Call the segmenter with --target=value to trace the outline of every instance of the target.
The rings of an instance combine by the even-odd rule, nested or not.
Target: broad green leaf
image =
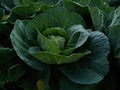
[[[8,16],[8,21],[13,22],[17,19],[21,19],[32,18],[35,14],[36,13],[35,10],[34,6],[30,5],[19,5],[15,7],[15,9],[14,7],[10,13],[9,18]]]
[[[68,79],[75,83],[80,84],[92,84],[97,83],[102,80],[108,71],[109,70],[107,58],[109,51],[109,43],[107,38],[104,34],[97,31],[93,32],[91,32],[89,37],[86,43],[86,48],[91,51],[91,54],[89,55],[87,55],[76,62],[71,64],[62,65],[61,64],[60,69],[67,78],[68,76]]]
[[[107,32],[107,35],[109,39],[111,48],[111,52],[113,53],[113,57],[118,59],[119,61],[120,57],[120,38],[119,40],[120,32],[120,25],[115,25],[117,26],[110,27]]]
[[[59,26],[60,24],[60,27],[65,29],[73,25],[78,24],[83,24],[81,25],[85,26],[85,23],[82,17],[78,14],[73,12],[69,12],[66,8],[62,7],[59,7],[51,9],[46,12],[47,13],[51,15],[57,20],[58,24]]]
[[[45,68],[45,64],[44,64],[41,62],[32,57],[28,52],[28,50],[30,47],[26,42],[27,38],[26,40],[25,26],[28,22],[29,21],[23,21],[17,20],[15,23],[14,29],[13,30],[10,35],[10,36],[12,43],[13,46],[18,56],[26,63],[30,66],[34,68],[39,70],[43,70]]]
[[[55,27],[57,23],[56,24],[56,20],[50,15],[46,14],[41,14],[39,15],[38,15],[25,26],[25,30],[28,40],[35,41],[33,40],[37,40],[37,31],[40,31],[41,32],[46,29],[51,27]]]
[[[67,47],[73,47],[77,48],[83,45],[87,40],[89,36],[89,34],[87,30],[82,27],[84,26],[80,25],[74,25],[70,27],[70,29],[69,27],[67,31],[69,35],[69,39],[67,43]]]
[[[37,59],[45,63],[50,64],[57,64],[70,63],[78,61],[79,59],[86,55],[90,53],[90,51],[87,51],[83,53],[74,53],[68,56],[60,55],[54,54],[56,53],[52,53],[41,51],[36,51],[33,49],[37,49],[33,47],[29,49],[29,53]]]
[[[64,3],[66,8],[66,7],[74,12],[77,12],[78,13],[78,12],[80,13],[80,15],[82,14],[83,15],[83,13],[87,13],[88,15],[89,11],[85,9],[88,9],[89,5],[90,4],[91,0],[86,0],[86,1],[85,0],[64,0]],[[79,12],[78,10],[80,10]],[[71,6],[71,8],[70,7]],[[84,11],[85,10],[85,11]],[[87,11],[87,12],[86,11]]]
[[[91,15],[92,21],[94,25],[96,31],[101,31],[103,26],[103,15],[100,10],[101,9],[99,9],[95,7],[89,7],[89,11]]]
[[[90,7],[95,7],[99,9],[100,13],[99,17],[102,13],[103,15],[104,23],[103,21],[104,25],[103,23],[104,27],[108,27],[112,20],[112,16],[114,15],[112,15],[115,9],[114,7],[110,7],[108,2],[105,2],[105,0],[91,0]],[[107,0],[107,1],[108,1],[109,0]]]
[[[84,18],[85,25],[81,24],[82,25],[85,27],[90,28],[94,27],[93,26],[93,25],[89,11],[88,7],[90,6],[87,5],[83,6],[85,5],[81,5],[80,1],[82,0],[64,0],[64,4],[67,9],[73,12],[80,14],[82,17],[83,18]],[[84,1],[83,0],[83,2],[84,2]]]
[[[82,18],[83,16],[86,23],[86,26],[89,28],[93,28],[94,25],[94,28],[99,30],[100,29],[102,28],[98,28],[102,26],[103,28],[103,25],[107,27],[110,23],[111,21],[111,17],[112,19],[111,14],[113,13],[114,9],[115,8],[108,6],[110,5],[102,0],[87,0],[86,0],[86,2],[84,2],[84,0],[64,0],[65,7],[71,11],[79,13],[81,16],[82,14]],[[84,5],[82,5],[82,3],[80,2],[87,3],[87,2],[88,1],[88,4]],[[90,1],[92,2],[89,3],[89,1]],[[91,11],[89,10],[92,9]],[[96,17],[98,16],[99,18]]]
[[[56,5],[51,6],[53,5],[49,5],[44,2],[37,2],[29,1],[29,0],[25,2],[20,4],[20,5],[15,6],[11,11],[9,17],[8,16],[8,21],[13,22],[17,19],[30,19],[34,17],[36,15],[42,12],[44,12],[49,9],[58,6]],[[18,1],[17,3],[19,3]]]
[[[120,24],[120,7],[119,7],[115,10],[114,14],[111,24],[110,23],[109,27],[113,27]]]

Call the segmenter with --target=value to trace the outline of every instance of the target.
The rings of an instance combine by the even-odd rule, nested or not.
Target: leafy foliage
[[[120,11],[119,0],[10,0],[0,0],[0,90],[10,90],[8,89],[17,90],[68,90],[112,90],[119,89],[118,83],[120,83],[119,76],[120,60],[120,42],[119,37],[120,21],[119,17],[120,15]]]
[[[18,56],[25,62],[32,67],[39,70],[43,70],[48,66],[52,66],[55,64],[62,64],[54,68],[59,68],[62,73],[66,76],[73,82],[79,84],[91,84],[99,82],[104,76],[108,71],[108,67],[107,56],[109,52],[109,45],[107,37],[103,34],[97,31],[95,32],[90,32],[85,29],[82,25],[86,26],[85,25],[82,16],[74,12],[69,12],[66,8],[62,7],[55,7],[57,8],[50,9],[44,13],[38,15],[31,20],[30,21],[26,21],[16,20],[14,28],[10,35],[13,46]],[[64,46],[59,46],[59,44],[63,45]],[[98,47],[95,50],[94,47]],[[70,15],[68,16],[66,18],[66,15]],[[70,64],[65,64],[67,63],[72,63]],[[104,69],[99,69],[102,67]],[[83,78],[78,78],[81,77]]]

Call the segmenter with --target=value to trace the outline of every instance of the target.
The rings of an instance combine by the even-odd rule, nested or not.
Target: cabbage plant
[[[33,68],[38,70],[41,71],[41,77],[42,79],[45,83],[45,90],[68,90],[66,89],[73,90],[82,90],[83,86],[81,85],[86,84],[94,84],[100,82],[104,77],[108,71],[109,70],[107,57],[109,52],[109,45],[108,38],[102,33],[98,31],[92,31],[91,29],[87,29],[85,21],[81,15],[75,12],[70,12],[67,8],[63,7],[57,7],[50,9],[45,12],[40,14],[36,16],[31,20],[17,20],[15,23],[14,28],[11,33],[10,36],[13,47],[19,57],[27,64]]]

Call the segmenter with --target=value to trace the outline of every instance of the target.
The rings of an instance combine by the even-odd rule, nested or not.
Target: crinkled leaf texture
[[[75,83],[80,84],[93,84],[98,82],[103,79],[108,70],[108,65],[107,56],[109,52],[109,43],[107,37],[102,33],[95,31],[97,32],[89,32],[84,28],[85,24],[83,19],[79,14],[68,11],[66,8],[62,7],[59,7],[48,10],[48,11],[37,16],[32,20],[28,21],[24,21],[18,20],[16,22],[13,30],[11,33],[10,37],[14,48],[19,57],[30,66],[39,70],[43,70],[48,64],[62,64],[57,66],[59,66],[59,70],[70,80]],[[49,37],[43,34],[43,31],[48,30],[50,28],[57,28],[55,27],[59,27],[63,29],[68,35],[66,39],[63,35],[62,37],[60,32],[63,32],[61,31],[57,32],[53,32],[54,30],[51,31],[52,35],[57,36],[59,36],[65,39],[66,40],[65,47],[64,49],[60,49]],[[54,51],[57,50],[57,52]],[[51,49],[54,48],[53,50]],[[69,64],[64,64],[67,63]]]

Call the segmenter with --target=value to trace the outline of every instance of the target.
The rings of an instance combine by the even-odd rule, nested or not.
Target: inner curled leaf
[[[51,35],[64,37],[66,40],[68,37],[68,35],[66,31],[62,28],[58,27],[53,27],[55,28],[48,28],[41,33],[45,36],[50,36]]]
[[[65,42],[65,38],[64,37],[51,35],[50,37],[49,35],[50,40],[54,43],[55,43],[55,46],[56,44],[59,48],[59,49],[63,50],[64,48]]]
[[[65,45],[66,40],[67,42],[68,36],[68,35],[66,31],[62,28],[58,27],[53,27],[55,28],[48,28],[42,32],[43,35],[50,39],[50,41],[51,41],[58,47],[59,47],[60,50],[63,50]]]

